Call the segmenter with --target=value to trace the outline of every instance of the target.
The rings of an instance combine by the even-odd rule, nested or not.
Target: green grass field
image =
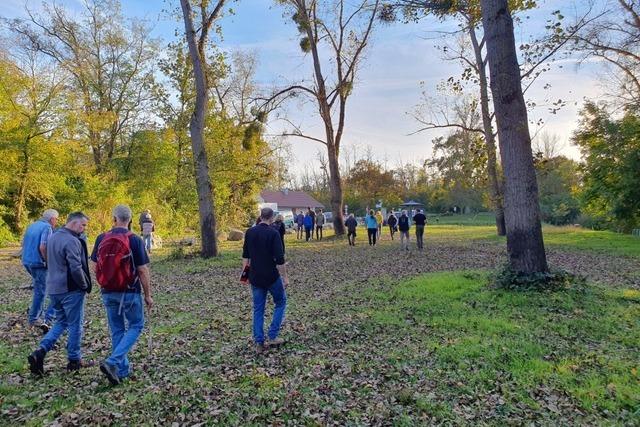
[[[251,307],[249,290],[238,284],[240,242],[222,242],[220,258],[205,261],[190,254],[193,249],[168,247],[153,253],[152,271],[156,305],[151,318],[152,334],[147,330],[131,355],[136,380],[111,388],[96,367],[72,375],[66,374],[64,343],[47,357],[47,376],[38,380],[29,374],[25,357],[37,344],[40,336],[25,325],[24,314],[31,295],[20,288],[28,279],[16,260],[0,260],[0,425],[142,425],[146,424],[305,425],[635,425],[640,417],[640,322],[639,241],[629,236],[569,227],[544,227],[544,234],[556,265],[587,276],[587,287],[556,293],[495,291],[488,284],[490,271],[503,262],[505,242],[490,225],[465,226],[440,223],[427,228],[427,251],[399,254],[398,245],[384,233],[380,246],[369,248],[361,234],[354,249],[329,234],[322,242],[304,242],[287,235],[287,254],[291,276],[284,336],[289,342],[282,348],[257,357],[251,348]],[[87,301],[84,352],[86,360],[100,360],[108,354],[109,338],[99,295],[91,294]]]

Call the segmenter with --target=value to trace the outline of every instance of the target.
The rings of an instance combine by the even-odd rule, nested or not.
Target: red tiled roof
[[[287,207],[298,208],[302,207],[323,208],[325,206],[303,191],[293,191],[289,190],[286,195],[283,191],[271,191],[265,190],[260,193],[261,198],[267,203],[277,203],[279,207]]]

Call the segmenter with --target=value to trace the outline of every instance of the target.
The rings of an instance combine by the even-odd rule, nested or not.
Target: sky
[[[421,126],[411,114],[421,102],[423,90],[431,97],[438,96],[436,85],[448,77],[460,75],[460,65],[443,60],[435,45],[444,43],[437,39],[437,31],[455,30],[455,21],[442,23],[430,18],[417,23],[380,25],[376,28],[352,95],[348,102],[343,153],[355,145],[360,153],[368,147],[377,159],[393,166],[400,162],[417,162],[431,156],[433,138],[448,134],[445,129],[412,134]],[[274,0],[241,0],[229,3],[236,13],[224,17],[221,22],[223,38],[216,41],[225,52],[240,50],[255,52],[259,62],[256,78],[261,87],[268,89],[311,79],[311,58],[299,51],[297,30]],[[585,99],[597,99],[604,93],[600,83],[602,74],[598,64],[588,62],[579,66],[574,59],[562,59],[527,92],[527,97],[540,106],[529,112],[531,121],[544,120],[543,128],[531,127],[532,134],[548,133],[559,137],[563,154],[578,159],[579,151],[570,144],[570,138],[578,123],[578,113]],[[183,31],[183,22],[165,11],[179,8],[179,0],[121,0],[125,16],[145,19],[153,23],[153,36],[169,41],[175,38],[175,30]],[[544,25],[553,10],[560,9],[569,21],[577,11],[570,0],[542,0],[537,10],[526,14],[528,18],[516,33],[516,43],[524,42]],[[282,113],[310,136],[323,137],[319,119],[313,106],[291,102]],[[299,138],[288,138],[294,156],[291,169],[294,174],[300,173],[306,164],[314,169],[317,152],[325,147],[317,143]],[[11,18],[24,16],[25,0],[1,0],[0,16]],[[278,135],[291,128],[282,119],[268,122],[267,135]],[[556,114],[549,113],[546,100],[564,99],[567,105]],[[80,9],[82,0],[57,0],[72,9]],[[35,11],[41,7],[41,2],[27,0],[26,4]],[[552,86],[548,89],[542,88],[548,84]]]

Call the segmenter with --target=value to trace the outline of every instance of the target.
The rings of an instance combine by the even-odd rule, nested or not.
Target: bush
[[[8,246],[8,244],[17,242],[19,240],[13,234],[6,223],[0,218],[0,247]]]
[[[544,273],[525,274],[512,270],[508,264],[500,270],[493,274],[490,279],[493,287],[497,289],[502,289],[512,291],[535,291],[552,292],[563,291],[571,289],[584,290],[586,283],[586,278],[561,270],[554,270]]]
[[[540,207],[543,221],[553,225],[561,225],[574,224],[580,213],[578,201],[569,194],[565,193],[566,194],[557,194],[541,199]]]

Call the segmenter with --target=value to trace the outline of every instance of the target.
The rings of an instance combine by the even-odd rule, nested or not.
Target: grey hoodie
[[[86,241],[67,227],[62,227],[53,233],[49,239],[47,246],[47,260],[48,267],[46,283],[46,294],[53,295],[79,290],[87,292],[91,292],[91,282],[88,264],[88,254]]]

